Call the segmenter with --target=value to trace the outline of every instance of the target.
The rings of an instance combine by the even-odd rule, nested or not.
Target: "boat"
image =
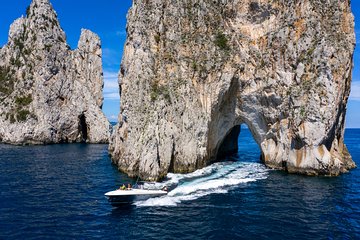
[[[116,206],[127,204],[130,204],[137,201],[142,201],[146,200],[150,198],[164,196],[168,194],[169,193],[165,190],[149,189],[135,188],[130,188],[132,189],[128,189],[122,190],[120,189],[108,192],[105,195],[108,199],[111,205]]]

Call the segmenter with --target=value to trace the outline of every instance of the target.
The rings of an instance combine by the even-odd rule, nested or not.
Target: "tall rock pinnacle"
[[[216,161],[220,156],[237,150],[237,137],[240,130],[239,125],[244,123],[248,125],[261,150],[264,163],[272,168],[285,170],[292,173],[337,175],[355,167],[344,143],[344,126],[347,102],[351,86],[352,57],[354,50],[354,21],[349,0],[304,1],[237,0],[221,1],[187,0],[182,1],[136,0],[128,14],[127,39],[120,73],[121,111],[118,124],[111,139],[110,151],[113,161],[123,171],[133,176],[137,175],[144,179],[159,180],[169,172],[190,172]]]
[[[77,50],[71,51],[66,41],[66,36],[59,23],[56,13],[48,0],[33,0],[26,12],[27,16],[16,20],[10,27],[8,43],[0,51],[0,140],[7,143],[20,144],[35,144],[84,141],[92,143],[108,142],[110,124],[101,110],[103,100],[102,96],[103,78],[101,57],[102,53],[100,38],[89,30],[82,30]]]

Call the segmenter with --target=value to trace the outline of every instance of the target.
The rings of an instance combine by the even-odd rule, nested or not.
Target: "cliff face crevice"
[[[27,16],[16,20],[10,27],[8,43],[0,51],[0,138],[2,142],[16,144],[37,144],[67,142],[79,142],[84,141],[92,143],[108,143],[110,124],[101,110],[103,101],[102,94],[103,83],[101,42],[97,35],[88,30],[82,30],[77,49],[72,51],[66,42],[66,36],[59,23],[56,14],[48,0],[34,0],[26,11]],[[86,124],[86,136],[79,126]],[[83,119],[78,118],[83,115]]]
[[[354,22],[349,0],[339,1],[269,1],[238,0],[218,1],[188,0],[180,1],[156,1],[135,0],[128,14],[127,39],[120,73],[121,107],[118,124],[111,138],[110,151],[113,160],[123,172],[150,180],[160,180],[168,171],[181,172],[191,172],[216,160],[221,143],[233,128],[243,123],[247,124],[261,149],[264,163],[271,168],[286,170],[293,173],[337,175],[355,166],[343,142],[346,107],[351,83],[352,57],[355,45]]]

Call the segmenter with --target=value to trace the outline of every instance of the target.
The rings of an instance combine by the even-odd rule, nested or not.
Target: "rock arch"
[[[223,139],[223,140],[218,142],[217,152],[216,159],[222,159],[227,156],[234,154],[238,152],[238,139],[241,131],[241,127],[240,125],[236,125],[231,129],[229,130]]]
[[[176,172],[190,172],[207,165],[215,160],[221,143],[230,130],[243,122],[247,124],[261,149],[265,164],[270,167],[296,173],[337,175],[355,166],[343,142],[345,112],[351,84],[352,56],[355,42],[354,35],[354,21],[349,1],[331,0],[321,4],[310,0],[298,1],[254,1],[250,0],[210,1],[199,0],[171,1],[152,1],[136,0],[128,15],[127,39],[120,73],[121,107],[118,124],[113,133],[109,149],[114,163],[124,172],[149,180],[158,180],[165,176],[169,170]]]
[[[79,133],[79,137],[81,142],[87,142],[88,138],[88,128],[86,120],[86,117],[84,113],[82,113],[79,117],[79,122],[78,126],[79,125],[78,129]]]

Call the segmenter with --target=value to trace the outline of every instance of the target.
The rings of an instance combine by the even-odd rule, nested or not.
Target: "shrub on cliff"
[[[222,33],[218,33],[215,38],[215,45],[219,47],[220,49],[225,50],[230,50],[230,48],[228,44],[228,40],[224,34]]]

